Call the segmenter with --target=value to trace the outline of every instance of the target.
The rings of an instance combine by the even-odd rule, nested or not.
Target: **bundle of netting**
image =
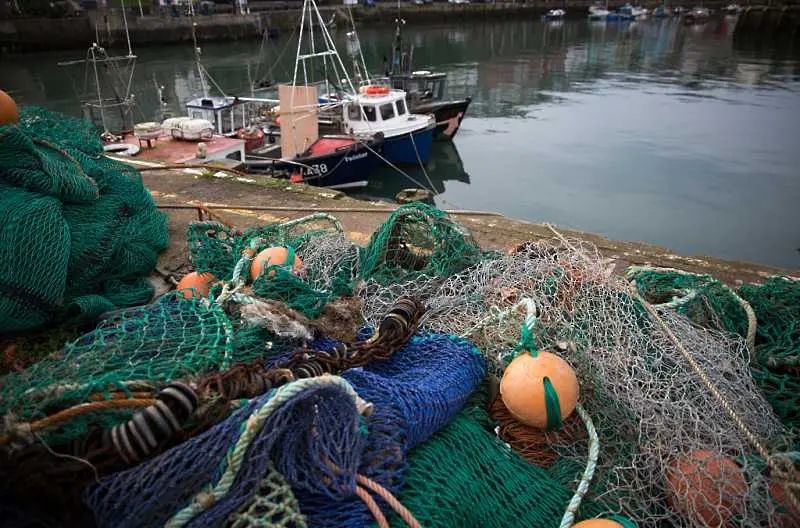
[[[363,279],[369,279],[380,284],[387,284],[426,276],[447,277],[479,262],[490,255],[483,252],[470,233],[442,211],[422,203],[414,202],[402,206],[395,210],[373,235],[361,255],[359,276]]]
[[[459,411],[486,374],[485,360],[469,342],[450,336],[434,334],[417,336],[388,360],[371,362],[363,368],[349,370],[340,377],[330,376],[313,377],[292,382],[246,404],[244,408],[210,430],[130,470],[108,476],[92,489],[87,500],[100,526],[218,525],[232,514],[275,512],[287,500],[287,495],[274,492],[280,481],[270,472],[274,467],[292,488],[304,516],[312,526],[366,526],[392,508],[383,498],[399,490],[402,483],[406,452],[436,433]],[[320,397],[318,384],[325,388],[325,398]],[[274,482],[271,486],[257,485],[266,481]]]
[[[448,278],[429,276],[385,286],[370,280],[357,291],[364,303],[366,320],[373,321],[392,299],[410,291],[427,300],[429,309],[420,326],[470,338],[492,363],[494,372],[500,375],[517,352],[516,347],[526,315],[524,300],[536,306],[535,340],[542,350],[550,350],[567,360],[578,374],[581,404],[593,419],[600,437],[600,455],[588,498],[599,498],[642,526],[693,526],[716,525],[748,526],[779,525],[786,501],[772,492],[791,471],[769,471],[787,448],[786,432],[751,378],[745,341],[737,335],[701,328],[670,307],[651,308],[628,283],[612,275],[612,268],[589,244],[564,239],[559,242],[528,243],[502,258],[484,261]],[[587,454],[582,437],[552,435],[549,446],[559,456],[551,471],[562,483],[575,478]]]
[[[144,303],[150,300],[153,289],[143,278],[154,269],[157,256],[167,245],[166,216],[157,210],[137,171],[130,166],[105,158],[96,130],[88,123],[41,109],[27,109],[22,112],[19,126],[0,126],[0,213],[3,217],[0,256],[0,333],[22,332],[64,319],[90,318],[110,310]]]
[[[649,302],[654,305],[672,308],[703,327],[738,334],[752,342],[756,329],[755,317],[749,304],[741,298],[730,288],[720,281],[708,275],[701,275],[668,268],[660,268],[645,266],[631,266],[626,271],[626,277],[634,282],[639,293]]]
[[[37,437],[56,445],[85,435],[90,424],[108,428],[128,419],[136,409],[150,405],[158,390],[172,380],[226,369],[238,362],[247,361],[263,356],[263,347],[252,355],[235,355],[231,323],[220,306],[205,301],[170,293],[152,304],[111,313],[95,330],[68,344],[59,353],[46,358],[23,371],[9,374],[0,379],[0,412],[5,417],[0,433],[4,444],[29,444]]]
[[[772,277],[761,285],[744,285],[739,288],[739,295],[752,306],[758,321],[755,351],[752,366],[753,376],[761,389],[785,425],[800,434],[800,324],[800,281],[781,277]]]
[[[197,272],[212,274],[215,279],[229,281],[228,291],[238,291],[246,284],[250,284],[250,291],[258,297],[280,301],[309,317],[318,317],[330,301],[350,294],[358,269],[358,248],[347,239],[338,220],[327,214],[315,214],[293,221],[257,227],[241,232],[215,222],[200,222],[191,225],[188,234],[190,260]]]

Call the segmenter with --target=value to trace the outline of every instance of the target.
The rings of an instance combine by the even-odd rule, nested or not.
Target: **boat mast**
[[[196,30],[196,23],[194,19],[194,13],[193,2],[190,2],[189,6],[190,16],[192,21],[191,26],[194,50],[195,60],[196,65],[201,85],[202,92],[203,94],[203,98],[208,98],[208,91],[202,66],[200,60],[201,50],[197,43]]]

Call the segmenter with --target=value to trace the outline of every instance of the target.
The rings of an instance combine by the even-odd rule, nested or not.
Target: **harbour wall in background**
[[[99,40],[102,46],[123,49],[127,47],[125,26],[121,11],[117,10],[94,10],[69,18],[21,18],[0,20],[0,52],[21,52],[87,48],[91,43]],[[384,3],[372,8],[358,7],[352,11],[357,23],[365,25],[381,25],[392,24],[398,15],[408,22],[416,24],[450,22],[454,20],[509,19],[525,19],[536,20],[549,9],[565,6],[569,18],[584,18],[593,0],[538,0],[525,3],[479,3],[463,4],[437,3],[419,6],[404,2],[399,9],[395,3]],[[251,13],[246,15],[234,14],[230,5],[217,4],[217,13],[195,16],[197,38],[200,42],[226,40],[261,39],[265,31],[273,33],[292,31],[298,24],[300,11],[296,9],[285,9],[287,3],[251,2]],[[127,10],[127,23],[133,47],[192,42],[192,19],[186,16],[173,16],[169,13],[160,13],[152,7],[146,8],[144,17],[136,7]],[[756,34],[768,31],[787,31],[792,35],[797,33],[797,6],[784,7],[750,8],[740,18],[737,29],[741,26],[743,33]],[[320,7],[326,22],[334,16],[339,25],[347,25],[347,13],[340,5]],[[705,1],[706,7],[723,9],[731,0]],[[642,2],[644,6],[655,7],[662,2]],[[625,2],[611,2],[608,7],[612,9]]]

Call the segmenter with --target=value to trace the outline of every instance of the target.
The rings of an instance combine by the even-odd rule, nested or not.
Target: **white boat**
[[[566,11],[563,9],[551,9],[544,15],[544,19],[549,20],[559,20],[563,19],[566,15]]]
[[[725,7],[724,11],[728,14],[735,15],[740,13],[743,9],[740,5],[733,3],[732,3]]]
[[[606,20],[611,12],[607,8],[599,5],[594,5],[589,7],[589,14],[588,16],[589,20],[597,21],[600,20]]]

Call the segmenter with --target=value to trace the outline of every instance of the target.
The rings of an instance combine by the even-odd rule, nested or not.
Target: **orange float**
[[[265,268],[272,265],[285,266],[288,264],[288,260],[291,259],[290,252],[293,257],[292,271],[296,273],[302,268],[302,260],[295,254],[293,249],[282,247],[271,247],[260,252],[253,260],[250,271],[251,279],[254,280],[260,275]],[[270,277],[274,275],[274,270],[269,273]]]
[[[677,512],[706,526],[718,528],[724,526],[738,513],[748,491],[748,487],[742,470],[731,458],[708,450],[698,450],[674,460],[667,472],[667,479],[671,493],[668,499],[670,506]]]
[[[15,125],[19,123],[19,114],[17,105],[12,97],[2,90],[0,90],[0,125]]]
[[[204,298],[208,296],[210,291],[211,286],[215,279],[215,276],[209,272],[202,273],[192,272],[183,277],[176,286],[176,290],[183,290],[184,298]]]
[[[504,403],[513,416],[522,423],[542,429],[554,429],[560,427],[562,420],[569,416],[574,410],[579,397],[579,386],[575,372],[567,362],[555,354],[543,351],[535,354],[523,351],[508,365],[501,380],[500,391]]]
[[[573,525],[573,528],[624,528],[624,525],[620,523],[610,519],[589,519],[591,520],[586,520]]]

